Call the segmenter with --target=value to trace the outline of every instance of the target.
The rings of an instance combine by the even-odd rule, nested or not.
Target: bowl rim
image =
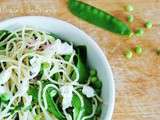
[[[32,19],[45,19],[53,21],[56,21],[69,26],[73,29],[74,29],[85,37],[89,42],[91,44],[96,47],[96,48],[102,57],[104,62],[107,65],[103,66],[108,70],[110,77],[110,85],[111,91],[110,89],[109,99],[110,107],[108,107],[108,112],[109,110],[108,114],[105,115],[106,120],[111,120],[112,118],[113,113],[115,104],[115,83],[113,77],[113,75],[110,64],[109,63],[107,57],[99,46],[94,39],[95,38],[91,38],[89,35],[79,28],[75,26],[70,23],[67,22],[53,17],[43,16],[21,16],[19,17],[15,17],[0,21],[0,30],[2,25],[3,28],[3,26],[7,26],[7,24],[12,23],[13,23],[18,20],[19,20],[23,21],[21,20]]]

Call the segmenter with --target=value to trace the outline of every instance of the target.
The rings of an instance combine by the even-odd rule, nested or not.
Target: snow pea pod
[[[61,120],[65,120],[65,118],[63,114],[59,111],[58,107],[51,96],[50,97],[50,93],[48,90],[46,93],[46,98],[48,106],[48,111],[54,115],[57,119]]]
[[[36,85],[30,85],[29,88],[28,92],[27,90],[28,95],[31,95],[32,97],[32,103],[34,104],[38,103],[38,86]]]
[[[77,61],[76,66],[78,69],[80,77],[79,80],[80,83],[86,83],[88,80],[89,74],[89,70],[87,64],[87,48],[84,46],[78,46],[74,49],[76,49],[77,55],[76,57]]]
[[[65,120],[65,117],[59,109],[57,105],[54,101],[52,96],[50,95],[52,94],[50,94],[53,89],[51,88],[49,88],[46,92],[46,99],[48,107],[48,111],[54,115],[58,120]],[[33,99],[32,103],[34,104],[38,103],[38,86],[36,85],[32,86],[34,85],[30,86],[28,93],[28,95],[31,95]],[[43,86],[43,87],[48,84],[47,82],[43,81],[42,80]]]
[[[84,20],[88,21],[88,22],[100,27],[111,32],[116,33],[120,35],[130,36],[132,33],[131,29],[126,25],[128,24],[126,24],[117,18],[106,12],[95,7],[80,1],[74,0],[69,0],[68,3],[68,7],[73,14]]]
[[[83,98],[84,106],[85,107],[81,107],[81,103],[79,97],[75,95],[73,96],[72,100],[72,104],[74,109],[73,110],[73,116],[76,120],[77,118],[81,119],[85,116],[87,116],[91,114],[92,112],[92,100],[88,98],[87,98],[81,94],[82,98]],[[92,120],[92,118],[88,119],[86,120]],[[82,114],[79,113],[82,112]],[[82,116],[79,116],[80,115]]]

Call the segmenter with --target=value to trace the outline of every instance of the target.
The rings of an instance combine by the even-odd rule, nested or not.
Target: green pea
[[[135,48],[135,52],[138,54],[141,54],[142,52],[143,51],[141,46],[139,45],[138,44]]]
[[[129,50],[124,53],[126,54],[124,54],[127,59],[131,59],[133,55],[132,51]]]
[[[100,80],[96,80],[98,81],[95,81],[95,86],[97,89],[101,89],[102,87],[102,82]]]
[[[31,110],[32,110],[32,105],[30,105],[26,107],[25,106],[24,111]]]
[[[148,29],[152,28],[153,25],[151,21],[148,21],[145,23],[145,27]]]
[[[84,9],[85,5],[84,4],[80,4],[80,9]]]
[[[97,9],[93,9],[93,12],[95,15],[98,14],[98,10]]]
[[[130,5],[125,6],[126,11],[131,12],[135,9],[134,8],[133,6],[129,4]]]
[[[128,21],[129,23],[130,21],[130,23],[134,21],[134,16],[132,15],[130,15],[127,17]]]
[[[94,83],[98,80],[97,77],[92,77],[91,79],[91,83]]]
[[[65,55],[64,58],[65,61],[69,61],[71,56],[72,55]]]
[[[98,96],[99,95],[100,97],[101,93],[101,89],[95,89],[95,90]]]
[[[142,28],[138,28],[135,32],[135,35],[138,36],[142,36],[144,34],[144,30]]]
[[[98,116],[101,114],[102,110],[102,105],[100,103],[97,107],[95,115],[96,114]]]
[[[90,75],[92,76],[96,76],[97,75],[97,71],[94,69],[92,70],[90,70]]]

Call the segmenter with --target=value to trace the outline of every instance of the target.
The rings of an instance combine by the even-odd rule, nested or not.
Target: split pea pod
[[[128,27],[129,26],[117,18],[104,11],[90,5],[80,1],[76,0],[69,0],[68,2],[68,6],[70,10],[74,15],[79,17],[80,18],[89,22],[90,23],[100,27],[111,32],[116,33],[120,35],[130,36],[132,33],[131,29]]]

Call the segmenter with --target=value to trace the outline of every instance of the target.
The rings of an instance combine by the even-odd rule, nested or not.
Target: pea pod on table
[[[126,24],[117,18],[106,12],[90,5],[80,1],[76,0],[69,0],[68,2],[68,6],[71,12],[75,15],[84,20],[88,21],[88,22],[100,27],[106,30],[110,30],[108,31],[115,33],[122,35],[130,36],[132,33],[131,29],[126,25],[128,24]]]

